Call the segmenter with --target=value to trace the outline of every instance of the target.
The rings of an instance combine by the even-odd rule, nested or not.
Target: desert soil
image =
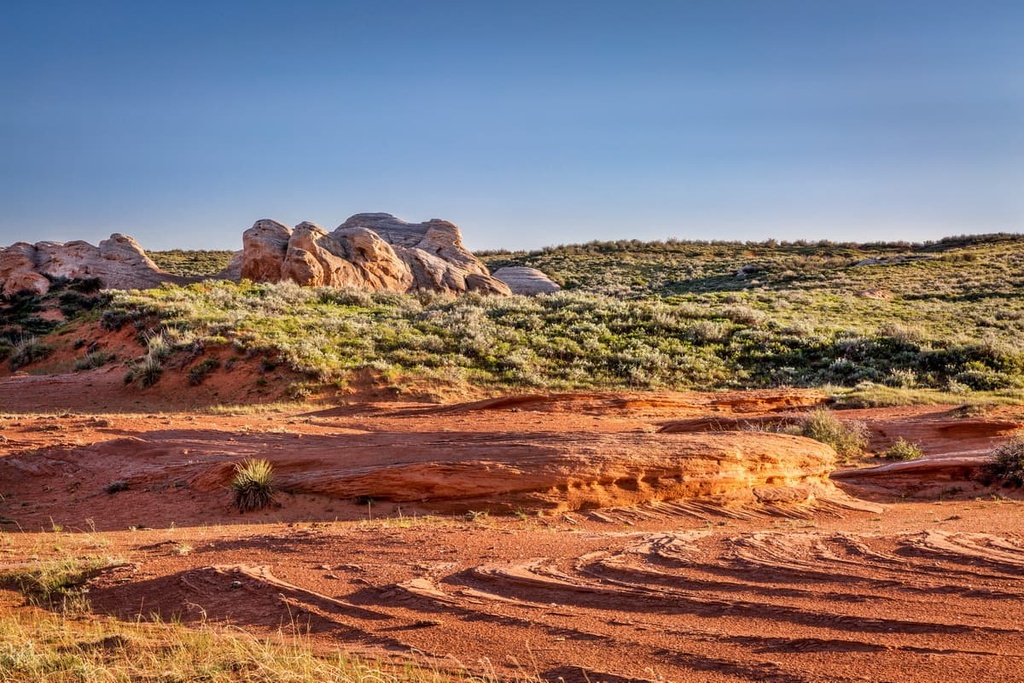
[[[1022,409],[1010,407],[961,418],[950,405],[843,411],[840,416],[867,422],[877,451],[901,435],[923,446],[926,462],[887,464],[870,457],[844,464],[833,478],[847,504],[768,506],[653,500],[646,504],[569,507],[555,505],[499,511],[449,500],[441,511],[428,500],[345,498],[309,485],[278,495],[279,506],[242,515],[230,506],[231,495],[210,471],[229,477],[232,464],[247,456],[268,457],[286,472],[321,466],[331,449],[359,443],[362,468],[441,449],[580,443],[619,444],[628,459],[653,439],[748,429],[750,424],[789,419],[825,399],[815,392],[746,392],[695,394],[583,394],[515,397],[442,406],[354,397],[328,405],[226,413],[191,408],[171,391],[126,389],[113,371],[58,376],[21,375],[0,379],[0,564],[14,566],[64,553],[117,556],[127,562],[96,577],[88,593],[93,612],[118,619],[174,618],[236,625],[258,634],[300,628],[325,647],[371,656],[519,677],[574,681],[1024,681],[1024,541],[1018,492],[983,485],[976,477],[986,451],[1021,426]],[[2,612],[26,609],[17,596],[0,591]],[[108,494],[108,484],[127,481],[128,490]]]

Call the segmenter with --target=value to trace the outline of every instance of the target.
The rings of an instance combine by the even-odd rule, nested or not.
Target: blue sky
[[[355,2],[7,1],[0,5],[0,244],[48,239],[100,241],[114,231],[135,235],[145,248],[241,248],[241,233],[257,218],[272,217],[291,225],[309,219],[331,230],[352,213],[383,210],[416,221],[440,216],[460,224],[470,248],[531,248],[603,238],[925,240],[953,234],[1024,230],[1024,1],[792,0],[465,2],[380,0]]]

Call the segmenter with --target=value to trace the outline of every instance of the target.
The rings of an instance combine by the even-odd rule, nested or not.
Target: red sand
[[[130,565],[101,575],[89,588],[93,611],[133,620],[153,616],[228,622],[258,633],[284,626],[306,628],[323,644],[373,656],[413,657],[508,677],[523,673],[568,681],[1024,681],[1024,630],[1020,618],[1024,553],[1020,502],[1011,490],[987,488],[973,478],[984,453],[1016,428],[1021,410],[1007,407],[976,418],[955,418],[947,405],[843,412],[871,424],[877,449],[902,435],[921,444],[930,459],[953,464],[850,473],[834,478],[845,491],[868,500],[862,507],[784,508],[649,505],[499,516],[485,511],[428,515],[431,506],[282,493],[279,507],[241,515],[231,509],[229,492],[176,479],[201,457],[226,463],[263,452],[301,464],[305,449],[374,436],[383,460],[431,442],[516,434],[526,443],[543,443],[547,435],[655,434],[670,423],[701,418],[740,419],[787,414],[823,400],[815,392],[737,392],[725,394],[590,394],[520,397],[451,406],[369,402],[226,417],[188,409],[187,391],[126,389],[112,371],[0,379],[0,517],[6,518],[3,563],[18,563],[59,552],[123,556]],[[132,483],[127,491],[108,495],[104,485],[124,478]]]

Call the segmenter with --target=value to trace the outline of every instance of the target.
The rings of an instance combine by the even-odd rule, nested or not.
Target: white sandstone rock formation
[[[529,295],[529,296],[552,293],[560,291],[561,287],[540,270],[523,266],[507,266],[494,271],[493,277],[505,283],[514,294]]]

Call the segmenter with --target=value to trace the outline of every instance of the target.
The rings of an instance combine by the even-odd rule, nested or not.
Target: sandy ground
[[[223,487],[199,485],[188,469],[265,453],[299,463],[312,452],[357,439],[376,445],[381,460],[434,443],[486,443],[490,436],[513,434],[526,444],[581,435],[637,435],[647,439],[680,427],[696,433],[739,427],[740,422],[791,415],[823,400],[816,392],[738,392],[722,394],[585,394],[519,397],[444,406],[351,398],[348,403],[224,414],[182,406],[173,393],[143,393],[121,386],[120,376],[103,370],[66,376],[17,376],[0,379],[0,564],[10,565],[66,554],[117,556],[127,563],[100,575],[89,588],[93,611],[119,618],[177,618],[188,624],[210,619],[255,631],[307,630],[318,643],[372,656],[421,659],[440,666],[565,681],[1024,681],[1022,504],[1016,491],[987,487],[976,479],[979,457],[1020,426],[1021,409],[1005,408],[965,419],[947,405],[843,412],[868,423],[877,449],[902,435],[921,444],[933,466],[883,465],[869,456],[847,464],[835,480],[857,505],[780,508],[654,504],[600,509],[437,512],[427,503],[345,499],[325,494],[282,493],[277,507],[240,516]],[[130,480],[129,490],[107,494],[107,483]],[[2,610],[21,609],[13,599]]]

